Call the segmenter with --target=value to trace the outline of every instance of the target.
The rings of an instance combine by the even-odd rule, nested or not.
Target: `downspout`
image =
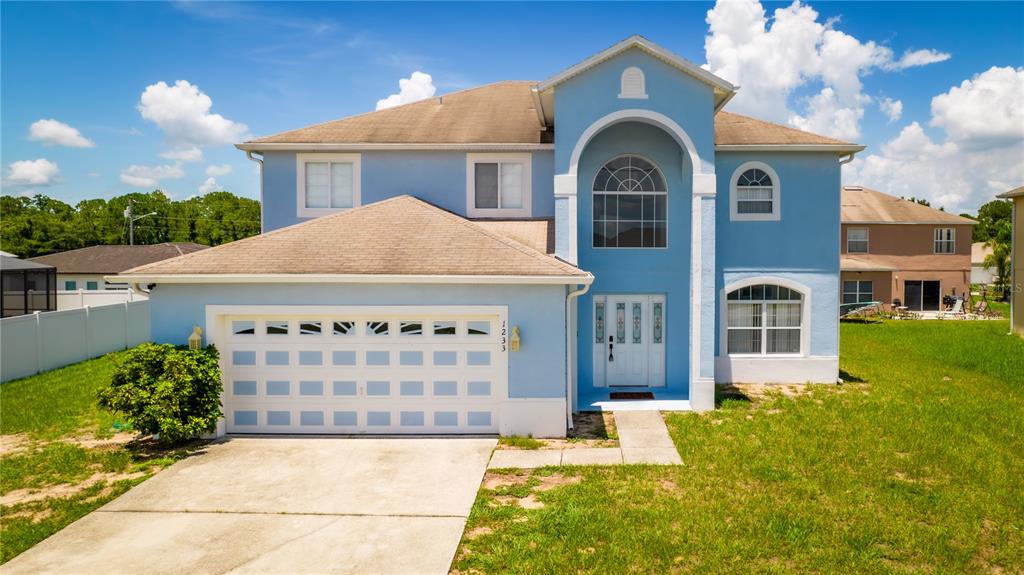
[[[263,193],[263,166],[264,162],[262,153],[259,158],[254,157],[254,151],[246,151],[246,157],[251,161],[256,162],[259,166],[260,192],[260,207],[261,229],[261,234],[263,231],[263,226],[265,221],[264,216],[264,205],[265,205]]]
[[[573,409],[572,384],[573,364],[572,343],[576,331],[572,329],[571,320],[571,307],[573,300],[584,294],[588,291],[594,277],[590,277],[588,282],[584,284],[582,288],[568,292],[566,299],[565,315],[566,335],[566,408],[567,427],[569,430],[573,429],[573,422],[572,417]]]
[[[848,163],[852,161],[854,159],[856,152],[852,152],[845,156],[841,156],[839,160],[839,165],[843,165]]]

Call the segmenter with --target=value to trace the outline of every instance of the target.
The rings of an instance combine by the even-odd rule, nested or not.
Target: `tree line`
[[[221,191],[178,201],[172,200],[159,189],[149,193],[132,193],[108,199],[87,199],[72,205],[41,194],[30,197],[0,196],[0,249],[25,258],[96,245],[129,244],[129,233],[125,212],[131,200],[134,215],[155,214],[138,220],[134,227],[134,241],[136,245],[170,242],[192,242],[213,246],[258,234],[260,230],[260,202]]]

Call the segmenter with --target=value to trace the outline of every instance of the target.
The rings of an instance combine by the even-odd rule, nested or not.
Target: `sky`
[[[256,165],[231,145],[243,140],[500,80],[542,80],[632,34],[639,34],[741,86],[726,109],[868,146],[843,172],[844,183],[869,186],[895,195],[922,197],[953,212],[973,211],[1002,191],[1024,184],[1024,3],[765,2],[734,0],[715,3],[157,3],[0,3],[0,160],[4,195],[43,194],[69,202],[159,188],[178,200],[221,189],[254,198],[260,193]]]

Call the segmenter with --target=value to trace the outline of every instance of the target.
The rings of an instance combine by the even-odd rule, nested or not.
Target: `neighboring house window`
[[[86,289],[89,290],[98,290],[98,282],[96,281],[87,281],[86,285]]]
[[[867,228],[847,228],[847,253],[868,253],[869,249],[869,233]]]
[[[621,75],[619,99],[646,99],[649,97],[646,93],[644,72],[639,67],[627,67]]]
[[[64,288],[65,290],[72,291],[77,290],[77,282],[73,280],[66,280],[64,283]]]
[[[955,253],[955,228],[936,228],[934,232],[934,253],[939,254],[951,254]]]
[[[667,189],[665,180],[659,169],[651,162],[638,156],[627,155],[615,158],[606,163],[598,172],[593,185],[593,246],[599,248],[664,248],[667,244]]]
[[[297,154],[297,214],[301,217],[317,217],[360,205],[360,154],[310,154]]]
[[[467,154],[467,214],[471,217],[527,217],[531,216],[532,180],[532,156],[528,154]]]
[[[730,185],[730,219],[734,221],[768,221],[780,219],[781,186],[778,176],[772,168],[763,162],[745,162],[733,174]]]
[[[750,355],[798,354],[801,350],[803,322],[803,297],[801,293],[788,287],[769,284],[758,284],[737,289],[727,294],[727,349],[729,354]]]
[[[842,303],[845,304],[870,302],[874,301],[873,296],[873,281],[868,281],[859,280],[855,281],[844,281],[843,286]]]

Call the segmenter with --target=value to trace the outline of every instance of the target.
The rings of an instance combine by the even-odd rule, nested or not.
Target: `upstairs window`
[[[527,217],[531,215],[531,154],[467,154],[467,212],[470,217]]]
[[[647,99],[648,95],[646,93],[644,72],[639,67],[628,67],[622,72],[620,83],[620,92],[618,97],[621,99]]]
[[[651,162],[638,156],[628,155],[615,158],[606,163],[598,172],[593,187],[593,248],[664,248],[667,244],[667,189],[665,180],[659,169]]]
[[[301,217],[317,217],[360,205],[360,154],[297,154],[297,214]]]
[[[746,162],[735,171],[731,181],[730,192],[730,219],[734,221],[768,221],[780,219],[780,188],[778,176],[770,166],[761,162]]]
[[[934,231],[934,253],[939,254],[955,254],[955,228],[936,228]]]
[[[860,253],[868,253],[869,249],[869,234],[867,228],[847,228],[847,253],[853,254]]]

